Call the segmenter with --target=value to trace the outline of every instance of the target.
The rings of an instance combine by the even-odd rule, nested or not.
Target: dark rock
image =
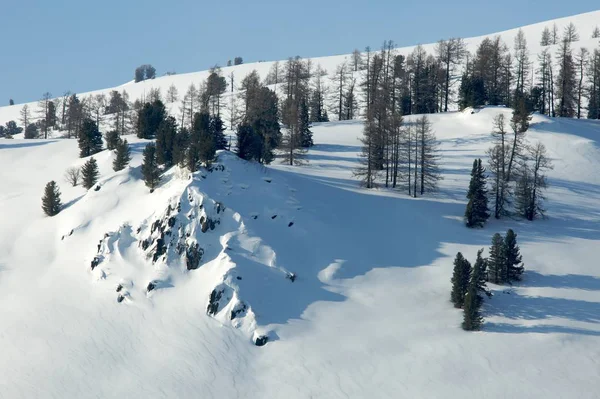
[[[234,320],[238,315],[246,311],[247,307],[245,303],[241,302],[232,310],[230,316],[230,320]]]
[[[169,227],[173,227],[174,226],[176,221],[176,217],[174,216],[173,216],[168,219],[168,225]]]
[[[255,340],[254,344],[257,346],[264,346],[268,341],[268,336],[262,335],[263,336],[258,336]]]
[[[253,215],[252,217],[255,221],[258,217],[258,215]]]
[[[96,185],[94,189],[94,191],[98,191],[102,188],[101,187],[100,185]]]
[[[238,276],[237,277],[236,276],[237,280],[242,280],[242,277]]]
[[[214,315],[218,312],[219,308],[219,301],[223,295],[224,291],[223,289],[217,290],[219,289],[215,289],[210,293],[209,303],[207,307],[207,314],[215,316]]]
[[[270,218],[273,219],[274,219],[278,216],[276,215],[274,215]]]
[[[122,284],[118,284],[117,289],[116,287],[116,292],[120,292],[123,288]]]
[[[155,252],[153,256],[153,262],[156,262],[159,258],[161,256],[166,253],[167,248],[164,241],[164,237],[162,237],[157,239]]]
[[[73,234],[74,230],[73,229],[69,232],[68,236],[71,236]]]
[[[295,273],[288,273],[286,277],[288,279],[292,281],[290,282],[294,282],[296,280],[297,276]]]
[[[225,210],[225,209],[224,205],[220,202],[216,202],[216,210],[217,214],[220,214],[220,212]]]
[[[141,242],[141,246],[144,251],[149,247],[151,242],[148,240],[144,240],[142,241]]]
[[[288,227],[290,227],[294,225],[294,222],[289,222],[288,225]]]
[[[118,294],[117,301],[119,303],[121,303],[125,298],[125,296],[121,294],[119,296]]]
[[[202,248],[200,248],[198,243],[194,243],[188,247],[186,251],[186,262],[187,270],[194,270],[198,268],[200,264],[204,251]]]
[[[96,257],[95,256],[91,262],[91,269],[92,271],[98,266],[100,262],[100,258]]]
[[[147,292],[149,292],[155,289],[156,287],[156,283],[154,282],[150,282],[149,284],[148,282],[147,288]]]

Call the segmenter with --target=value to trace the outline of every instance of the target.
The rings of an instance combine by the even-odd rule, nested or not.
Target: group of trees
[[[494,119],[494,128],[492,133],[494,140],[493,145],[487,152],[489,156],[489,169],[491,181],[489,192],[486,171],[480,158],[474,161],[467,197],[468,201],[465,213],[465,222],[468,227],[482,227],[490,216],[488,201],[489,195],[493,206],[492,213],[498,219],[511,213],[511,206],[516,214],[531,221],[544,215],[544,191],[547,187],[546,171],[553,168],[545,147],[542,143],[529,144],[526,139],[525,134],[529,126],[530,117],[521,100],[520,105],[514,109],[510,124],[510,133],[507,129],[504,113],[500,113]]]
[[[136,83],[145,80],[150,79],[154,79],[156,76],[156,70],[152,65],[148,64],[145,64],[140,66],[135,69],[135,75],[134,73],[135,81]]]
[[[464,311],[463,330],[476,330],[480,329],[483,319],[480,312],[480,308],[484,297],[480,294],[486,294],[489,298],[491,294],[487,288],[486,283],[503,284],[519,281],[524,271],[520,249],[517,243],[517,235],[510,228],[504,237],[497,233],[493,236],[488,258],[482,258],[483,249],[478,251],[476,261],[473,265],[459,252],[455,256],[453,274],[451,279],[452,287],[450,298],[456,308],[462,308]]]
[[[512,107],[518,106],[521,101],[529,112],[536,111],[549,116],[574,117],[580,118],[584,116],[583,100],[587,98],[587,118],[600,119],[600,48],[590,52],[585,48],[574,49],[574,43],[580,39],[576,29],[572,23],[565,27],[561,38],[556,26],[544,29],[540,44],[544,47],[535,60],[531,60],[525,36],[521,30],[516,34],[512,52],[499,36],[483,39],[473,56],[467,58],[459,92],[459,108],[487,105],[504,105]],[[557,45],[554,57],[547,46]]]

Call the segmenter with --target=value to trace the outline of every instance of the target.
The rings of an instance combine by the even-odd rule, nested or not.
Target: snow
[[[166,173],[160,186],[151,194],[140,179],[141,152],[147,141],[129,137],[133,158],[130,168],[114,173],[111,168],[113,154],[106,150],[96,155],[101,172],[99,192],[70,186],[62,179],[67,167],[82,165],[75,140],[0,140],[0,348],[0,398],[179,397],[273,398],[446,397],[597,397],[600,387],[597,362],[600,357],[600,273],[596,259],[600,237],[600,175],[600,122],[534,116],[527,138],[544,142],[556,167],[549,172],[548,219],[531,223],[517,219],[491,220],[484,229],[465,229],[462,219],[471,165],[474,157],[486,157],[494,115],[512,112],[502,107],[489,107],[476,112],[453,112],[429,116],[441,145],[443,179],[439,193],[414,200],[401,192],[384,189],[362,190],[352,173],[360,150],[361,121],[323,123],[313,126],[315,145],[307,154],[308,165],[296,168],[276,163],[267,167],[241,161],[228,152],[221,152],[212,172],[204,169],[192,177],[176,168]],[[526,268],[524,281],[511,287],[490,285],[495,295],[484,304],[485,324],[481,332],[467,333],[460,328],[463,314],[448,302],[453,258],[458,250],[472,261],[478,249],[488,247],[493,233],[516,230]],[[42,215],[40,198],[46,181],[58,181],[65,209],[52,219]],[[196,242],[205,250],[199,269],[189,271],[175,244]],[[171,237],[175,241],[155,263],[151,260],[159,233],[152,224],[167,225],[174,215]],[[134,89],[180,81],[180,92],[204,73],[159,78],[151,82],[125,85]],[[574,17],[581,34],[600,17],[598,12]],[[222,291],[215,316],[206,315],[209,298],[215,288]],[[255,347],[252,341],[263,334],[270,338],[264,347]],[[202,216],[219,222],[202,233]],[[14,111],[16,106],[0,108],[0,120]],[[89,264],[97,255],[101,262],[92,272]],[[524,28],[528,33],[540,31],[544,24]],[[147,238],[155,239],[145,250],[139,245]],[[148,293],[148,282],[157,286]],[[559,26],[573,19],[557,20]],[[240,311],[232,321],[231,311]]]

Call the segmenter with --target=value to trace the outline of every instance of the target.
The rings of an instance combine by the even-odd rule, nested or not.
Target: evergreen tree
[[[559,67],[559,72],[557,80],[557,94],[559,102],[558,104],[557,115],[563,117],[572,117],[575,115],[576,101],[576,81],[575,64],[573,58],[569,40],[565,38],[561,43],[557,56]]]
[[[306,148],[310,147],[314,145],[312,135],[313,135],[310,129],[309,110],[305,99],[302,99],[299,106],[299,119],[298,124],[300,135],[301,147]]]
[[[471,173],[471,179],[467,196],[468,202],[465,214],[465,218],[467,227],[482,227],[490,216],[489,212],[487,195],[485,169],[482,165],[481,158],[473,161],[473,167]]]
[[[33,139],[38,138],[38,129],[36,125],[32,123],[25,128],[24,138],[27,139]]]
[[[505,237],[503,246],[504,252],[504,257],[506,273],[506,281],[520,281],[525,268],[522,263],[522,257],[520,253],[520,249],[517,243],[517,234],[511,229],[509,229]]]
[[[14,105],[14,101],[11,97],[11,99],[9,99],[9,104],[10,106]]]
[[[45,187],[44,194],[42,201],[42,208],[46,215],[50,216],[54,216],[60,212],[61,208],[60,192],[58,187],[55,181],[49,181]]]
[[[140,138],[149,139],[154,137],[160,125],[165,118],[166,112],[164,105],[160,100],[156,100],[153,102],[144,104],[142,108],[138,111],[137,128],[137,136]]]
[[[240,125],[237,130],[236,137],[237,135],[237,155],[241,158],[247,160],[259,160],[261,155],[260,149],[261,147],[261,142],[260,136],[256,134],[252,126],[246,125]]]
[[[451,300],[456,308],[463,308],[465,297],[468,288],[471,271],[471,264],[463,256],[460,252],[458,252],[454,261],[454,266],[453,275],[451,281],[452,283]]]
[[[8,136],[13,136],[22,132],[24,128],[17,126],[17,125],[15,121],[12,120],[5,123],[5,134]],[[30,125],[26,125],[26,127],[28,126]]]
[[[176,134],[174,143],[173,148],[173,164],[184,166],[186,162],[186,155],[189,143],[189,131],[185,128],[181,128],[179,132]]]
[[[496,233],[492,238],[492,244],[489,250],[489,257],[487,261],[488,269],[488,273],[487,280],[496,284],[501,284],[506,282],[508,277],[507,272],[505,256],[504,241],[500,234]]]
[[[82,183],[83,187],[89,190],[97,183],[99,175],[99,171],[97,163],[95,159],[92,156],[81,168],[82,179]]]
[[[80,157],[85,157],[96,154],[102,150],[102,135],[98,129],[96,122],[89,118],[84,118],[78,137],[78,142],[80,150]]]
[[[480,311],[481,304],[483,299],[479,293],[483,292],[490,296],[485,285],[486,265],[486,261],[481,256],[482,250],[478,250],[477,259],[473,266],[467,291],[464,302],[464,318],[462,326],[466,331],[479,330],[483,321]]]
[[[113,161],[113,170],[118,171],[124,169],[129,163],[131,159],[131,153],[130,148],[126,139],[124,140],[120,140],[116,146],[116,155]]]
[[[159,183],[161,178],[160,175],[160,170],[158,165],[157,156],[156,146],[153,142],[146,145],[146,146],[143,152],[143,162],[141,168],[142,173],[146,186],[150,188],[150,192],[152,193]]]
[[[227,149],[228,145],[227,139],[224,133],[225,130],[222,119],[219,115],[211,117],[210,124],[209,128],[215,145],[215,150],[223,150]]]
[[[117,149],[118,143],[119,145],[120,139],[119,134],[117,130],[111,130],[106,133],[106,137],[105,137],[107,149],[109,150],[113,150]]]
[[[176,120],[171,115],[162,120],[157,129],[156,134],[156,142],[157,162],[167,168],[171,167],[173,164],[173,152],[177,127]]]

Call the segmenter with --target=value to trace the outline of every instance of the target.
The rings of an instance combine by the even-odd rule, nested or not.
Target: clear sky
[[[227,60],[239,55],[248,61],[284,59],[296,55],[307,57],[350,53],[354,48],[377,47],[386,39],[390,39],[400,46],[434,42],[442,38],[476,36],[552,19],[600,9],[599,0],[580,0],[572,2],[553,0],[505,0],[501,1],[475,0],[430,0],[426,1],[386,0],[361,1],[351,0],[309,0],[299,1],[223,0],[211,1],[189,0],[97,0],[0,0],[0,104],[7,104],[10,97],[18,103],[37,100],[46,90],[57,96],[66,91],[81,92],[115,86],[132,79],[135,67],[146,62],[156,66],[158,76],[167,71],[182,73],[202,70],[216,64],[225,65]]]

